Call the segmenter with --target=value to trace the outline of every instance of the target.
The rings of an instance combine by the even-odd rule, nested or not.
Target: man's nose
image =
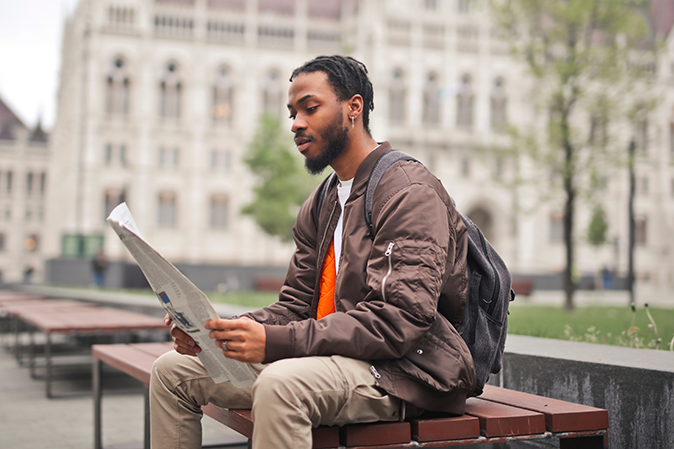
[[[305,121],[303,120],[298,116],[293,119],[293,121],[291,127],[291,132],[296,133],[300,130],[305,130],[307,126]]]

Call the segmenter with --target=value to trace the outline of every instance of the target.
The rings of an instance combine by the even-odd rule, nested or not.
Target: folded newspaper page
[[[247,364],[226,358],[213,339],[209,337],[209,330],[204,328],[204,323],[209,320],[219,318],[207,296],[200,290],[172,264],[164,258],[143,239],[126,203],[121,203],[112,211],[107,220],[138,264],[163,307],[178,327],[192,337],[201,349],[198,356],[216,383],[228,381],[240,388],[252,385],[255,376]]]

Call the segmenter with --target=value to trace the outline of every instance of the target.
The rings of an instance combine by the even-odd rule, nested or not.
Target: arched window
[[[491,94],[490,103],[491,108],[490,115],[491,128],[496,130],[503,129],[507,123],[507,98],[503,79],[499,77],[494,82]]]
[[[473,114],[474,96],[471,77],[465,74],[462,78],[460,88],[457,97],[457,126],[465,128],[473,128]]]
[[[477,206],[471,210],[467,215],[479,228],[482,232],[485,238],[489,241],[493,243],[494,234],[492,214],[483,207],[481,206]]]
[[[160,117],[179,118],[181,115],[181,109],[182,105],[181,96],[183,88],[178,68],[175,63],[169,63],[166,67],[160,83]]]
[[[222,67],[218,70],[215,82],[213,86],[213,97],[211,114],[214,120],[220,122],[231,122],[232,118],[233,104],[233,83],[229,71],[226,67]]]
[[[440,123],[440,102],[437,78],[436,73],[430,73],[427,78],[424,88],[423,99],[423,121],[425,124],[436,125]]]
[[[110,188],[104,191],[103,216],[104,221],[116,206],[125,201],[126,201],[126,197],[124,189],[116,188]]]
[[[130,80],[124,60],[120,56],[114,60],[106,78],[106,112],[112,114],[119,114],[126,115],[129,113],[130,91]]]
[[[393,71],[389,92],[389,121],[396,123],[401,123],[405,121],[406,115],[406,91],[404,74],[399,68]]]
[[[275,116],[279,116],[282,112],[282,90],[280,85],[278,71],[273,70],[268,73],[263,86],[263,90],[262,94],[263,98],[263,112]]]
[[[157,222],[160,227],[176,227],[177,211],[177,204],[176,193],[168,191],[166,192],[160,192],[158,196],[157,217]]]
[[[227,227],[229,212],[229,202],[227,196],[222,194],[216,194],[211,196],[210,203],[209,223],[211,228],[216,229],[222,229]]]

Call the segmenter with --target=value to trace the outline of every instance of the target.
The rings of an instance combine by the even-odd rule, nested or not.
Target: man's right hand
[[[170,326],[170,333],[174,342],[174,348],[178,353],[186,355],[195,356],[202,350],[196,343],[193,338],[188,335],[177,327],[168,314],[167,313],[164,319],[167,326]]]

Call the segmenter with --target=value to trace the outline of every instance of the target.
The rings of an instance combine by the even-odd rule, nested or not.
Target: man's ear
[[[359,94],[355,94],[348,102],[349,113],[349,117],[358,118],[362,114],[363,110],[363,104],[364,104],[362,96]]]

